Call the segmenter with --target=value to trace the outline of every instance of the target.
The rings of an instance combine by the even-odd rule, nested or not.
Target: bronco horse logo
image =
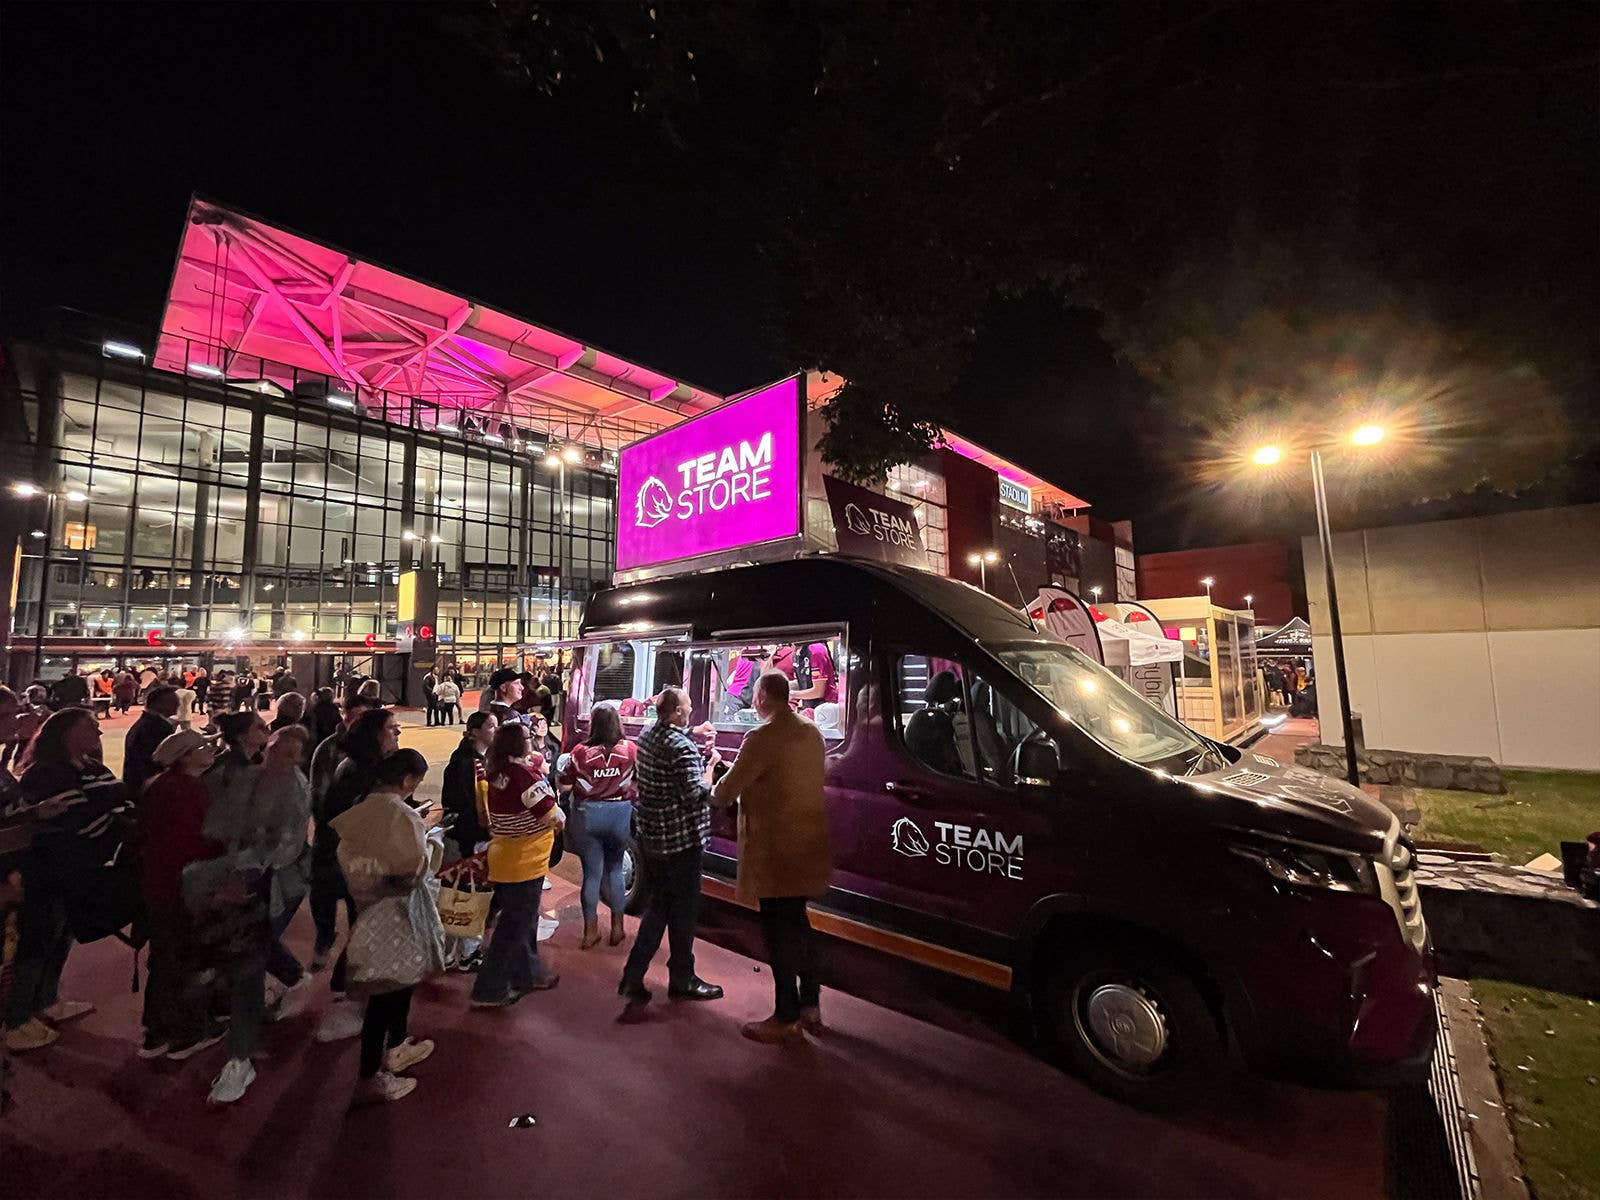
[[[671,515],[673,506],[672,498],[665,485],[659,478],[652,476],[645,480],[636,497],[636,526],[643,529],[653,528]]]

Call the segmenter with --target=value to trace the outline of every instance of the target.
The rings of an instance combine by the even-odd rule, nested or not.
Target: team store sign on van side
[[[1000,831],[941,821],[931,821],[937,840],[931,841],[917,822],[908,816],[896,821],[890,833],[893,850],[907,857],[928,859],[938,865],[981,874],[995,875],[1018,881],[1023,879],[1023,835],[1010,836]]]

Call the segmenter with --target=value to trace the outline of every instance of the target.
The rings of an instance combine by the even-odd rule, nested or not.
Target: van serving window
[[[579,646],[569,692],[574,720],[585,725],[592,705],[606,702],[615,705],[627,728],[631,720],[635,727],[654,716],[654,700],[665,687],[686,685],[688,650],[682,639],[597,639]]]
[[[814,721],[827,739],[842,738],[847,716],[847,661],[845,634],[839,630],[786,629],[739,631],[739,639],[696,644],[695,653],[705,655],[708,662],[708,710],[715,725],[721,731],[740,731],[760,723],[753,703],[756,680],[766,671],[779,671],[790,678],[792,704],[804,716]]]

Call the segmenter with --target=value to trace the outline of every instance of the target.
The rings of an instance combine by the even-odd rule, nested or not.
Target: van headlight
[[[1247,840],[1237,840],[1230,845],[1232,852],[1256,864],[1278,881],[1293,885],[1362,894],[1378,894],[1378,885],[1370,860],[1360,854],[1295,842],[1252,838]]]

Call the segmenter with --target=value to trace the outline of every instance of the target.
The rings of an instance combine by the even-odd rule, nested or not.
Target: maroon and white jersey
[[[626,739],[611,748],[584,743],[576,747],[569,756],[560,780],[562,787],[571,789],[576,805],[588,801],[625,800],[632,801],[637,798],[635,779],[636,746]]]

